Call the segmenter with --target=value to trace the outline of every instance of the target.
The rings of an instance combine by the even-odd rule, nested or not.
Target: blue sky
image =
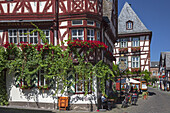
[[[118,12],[119,14],[125,2],[127,2],[132,5],[131,6],[132,8],[144,24],[148,29],[152,31],[151,51],[151,61],[159,61],[160,56],[160,52],[169,51],[170,51],[170,5],[170,0],[118,0]]]

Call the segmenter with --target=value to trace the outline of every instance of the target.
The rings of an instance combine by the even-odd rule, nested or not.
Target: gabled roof
[[[128,3],[126,2],[124,5],[118,18],[118,34],[122,34],[135,33],[152,32],[150,31],[149,31],[141,21],[139,18]],[[129,22],[127,21],[132,21],[133,23],[133,29],[131,30],[127,30],[126,27],[126,22]]]

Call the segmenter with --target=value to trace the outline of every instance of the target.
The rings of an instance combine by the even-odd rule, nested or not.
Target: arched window
[[[131,21],[127,21],[126,24],[126,29],[128,30],[132,30],[133,28],[133,22]]]

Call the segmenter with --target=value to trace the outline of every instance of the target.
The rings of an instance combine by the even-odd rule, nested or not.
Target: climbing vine
[[[40,89],[46,88],[46,89],[54,87],[54,83],[56,83],[56,93],[64,93],[71,85],[76,84],[83,79],[84,79],[85,83],[85,95],[88,94],[89,89],[88,85],[92,83],[94,78],[99,78],[101,82],[100,83],[100,89],[105,95],[105,82],[108,78],[109,79],[113,80],[114,75],[112,71],[109,67],[109,66],[104,63],[101,61],[95,64],[93,64],[87,60],[87,56],[92,52],[96,50],[94,49],[102,48],[106,49],[108,47],[103,43],[90,41],[84,42],[83,43],[79,41],[78,45],[82,46],[87,50],[80,55],[78,51],[77,50],[77,46],[75,46],[71,45],[71,44],[75,44],[74,39],[73,41],[74,43],[71,42],[69,38],[65,43],[70,43],[70,44],[67,48],[68,49],[63,50],[59,45],[55,46],[51,44],[48,44],[45,36],[42,30],[40,30],[37,26],[33,24],[35,28],[30,34],[34,32],[38,32],[44,44],[35,44],[35,45],[27,43],[22,42],[17,45],[12,43],[8,43],[8,42],[4,44],[4,48],[2,47],[0,48],[3,52],[0,53],[0,65],[3,65],[1,70],[0,71],[5,68],[7,68],[8,69],[10,73],[15,73],[16,81],[16,86],[23,88],[29,88],[36,87]],[[44,72],[44,78],[50,82],[49,86],[38,86],[37,79],[37,75],[42,69]],[[77,59],[77,64],[74,63],[71,54],[74,54],[74,59]],[[73,78],[70,84],[69,73],[72,73]],[[3,56],[4,52],[8,58],[8,60],[3,59],[2,55]],[[81,75],[79,79],[75,80],[76,75]],[[27,83],[22,84],[20,83],[25,82]],[[62,85],[62,89],[60,89],[61,84]]]

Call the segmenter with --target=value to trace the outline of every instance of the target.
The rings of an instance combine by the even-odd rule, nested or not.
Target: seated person
[[[107,98],[105,98],[104,94],[102,94],[101,99],[102,103],[106,103],[107,102]]]

